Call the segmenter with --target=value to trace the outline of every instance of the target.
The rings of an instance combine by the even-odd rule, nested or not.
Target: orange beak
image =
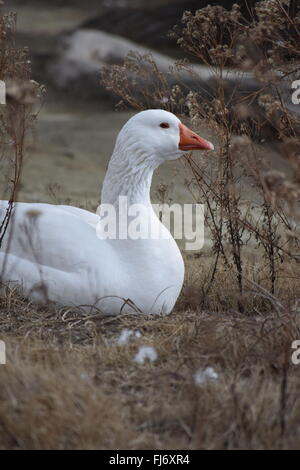
[[[184,151],[197,150],[214,150],[214,147],[212,143],[202,138],[197,134],[192,131],[187,127],[181,123],[179,125],[180,134],[179,149]]]

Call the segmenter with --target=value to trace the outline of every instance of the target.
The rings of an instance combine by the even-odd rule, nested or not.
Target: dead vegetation
[[[4,218],[0,222],[0,247],[10,219],[13,203],[16,199],[21,177],[23,162],[27,152],[29,132],[33,125],[37,115],[38,105],[44,90],[34,81],[30,79],[31,65],[28,50],[24,48],[18,48],[15,43],[16,14],[7,14],[0,16],[0,79],[5,83],[6,97],[6,104],[0,106],[0,158],[1,172],[0,176],[1,188],[0,197],[8,201],[7,209]]]
[[[249,288],[249,296],[253,296],[252,304],[264,311],[245,315],[233,310],[217,312],[204,308],[187,307],[193,298],[190,291],[184,291],[176,312],[166,318],[131,315],[116,317],[102,317],[72,309],[38,308],[24,299],[14,290],[8,290],[1,298],[0,336],[7,344],[7,364],[0,367],[1,388],[0,397],[0,447],[22,449],[87,449],[121,448],[126,449],[179,449],[261,449],[298,448],[300,440],[298,424],[300,417],[299,387],[300,383],[299,366],[291,364],[292,342],[299,337],[299,307],[297,303],[289,310],[266,292],[261,291],[261,298]],[[133,359],[140,345],[149,345],[155,347],[158,357],[156,361],[138,365]],[[212,366],[218,376],[217,380],[197,385],[194,378],[196,371]],[[121,345],[117,342],[124,328],[141,331],[142,337]],[[222,295],[227,302],[227,276],[225,272],[214,292],[217,306]],[[187,279],[187,284],[191,290],[192,280]]]
[[[132,106],[141,109],[154,92],[160,106],[172,110],[179,108],[191,119],[194,129],[204,122],[214,135],[217,148],[215,165],[199,166],[194,160],[186,160],[192,176],[187,183],[197,202],[205,202],[207,234],[213,241],[212,251],[188,256],[186,260],[187,273],[184,288],[175,311],[167,318],[136,315],[104,317],[93,311],[85,313],[79,309],[57,309],[53,304],[41,309],[23,298],[16,288],[5,288],[0,298],[0,336],[7,346],[7,365],[0,365],[0,448],[31,449],[110,449],[114,448],[133,449],[299,449],[300,439],[299,421],[300,417],[300,367],[291,362],[293,341],[300,339],[299,308],[300,287],[299,254],[299,118],[287,109],[280,97],[280,74],[269,73],[272,59],[273,69],[287,74],[299,64],[299,41],[295,40],[299,27],[299,15],[290,17],[286,2],[266,0],[259,3],[256,18],[251,24],[243,22],[236,7],[228,14],[220,7],[211,7],[193,15],[185,14],[180,44],[214,69],[218,85],[213,95],[203,101],[203,94],[182,89],[180,84],[171,89],[153,65],[157,80],[139,94],[132,93],[133,82],[126,75],[127,66],[114,68],[106,76],[107,84]],[[222,72],[228,65],[251,68],[262,85],[260,97],[228,95],[222,86]],[[274,172],[262,158],[261,148],[256,142],[262,122],[270,122],[280,142],[279,149],[290,165],[288,173]],[[138,365],[133,359],[141,344],[155,347],[158,357],[156,361]],[[195,372],[211,366],[219,376],[216,380],[196,385]],[[142,336],[123,345],[117,343],[123,328],[141,331]],[[130,57],[130,73],[145,73],[142,62]],[[261,106],[260,119],[255,122],[250,105],[252,98]],[[221,36],[215,26],[224,16],[225,33]],[[244,196],[245,183],[252,188],[251,197]],[[204,33],[207,41],[205,51],[201,47]],[[266,80],[271,93],[266,93]]]

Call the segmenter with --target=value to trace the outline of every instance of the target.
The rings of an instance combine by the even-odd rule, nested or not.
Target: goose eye
[[[163,128],[169,128],[170,127],[168,123],[166,122],[164,122],[160,124],[160,127]]]

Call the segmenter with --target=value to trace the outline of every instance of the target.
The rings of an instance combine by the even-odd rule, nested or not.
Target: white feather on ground
[[[154,348],[150,346],[141,346],[138,351],[134,358],[134,361],[140,364],[144,364],[146,360],[150,360],[148,361],[153,362],[158,358],[156,350]]]
[[[211,367],[207,367],[203,369],[199,369],[194,375],[194,381],[196,385],[201,385],[205,384],[209,382],[214,382],[218,379],[218,375],[216,371]]]

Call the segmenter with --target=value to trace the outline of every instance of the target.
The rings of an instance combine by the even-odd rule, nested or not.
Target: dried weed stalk
[[[15,44],[15,34],[16,18],[15,14],[0,15],[0,79],[4,82],[6,90],[6,104],[0,105],[0,163],[1,193],[1,199],[7,199],[8,203],[4,217],[0,222],[0,247],[4,237],[10,218],[13,207],[13,203],[16,198],[19,186],[23,163],[26,153],[26,148],[29,129],[33,126],[37,113],[37,104],[44,90],[37,83],[30,79],[31,67],[27,48],[17,48]]]

